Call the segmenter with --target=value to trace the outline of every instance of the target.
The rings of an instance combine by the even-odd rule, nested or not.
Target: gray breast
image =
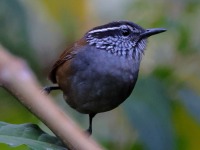
[[[134,60],[128,58],[117,56],[110,54],[105,51],[93,48],[88,47],[84,47],[82,51],[76,55],[72,62],[72,67],[74,71],[74,75],[70,77],[71,82],[70,89],[67,96],[68,101],[70,106],[83,113],[92,113],[90,112],[97,113],[107,111],[112,109],[116,107],[126,99],[130,94],[136,82],[138,74],[139,62],[134,62]],[[71,100],[74,103],[70,103]]]

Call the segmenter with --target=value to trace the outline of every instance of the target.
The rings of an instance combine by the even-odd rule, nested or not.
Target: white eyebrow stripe
[[[128,25],[128,28],[132,31],[134,31],[136,29]]]
[[[87,33],[91,33],[102,32],[110,30],[114,30],[122,28],[120,27],[113,27],[109,28],[105,28],[93,30]]]

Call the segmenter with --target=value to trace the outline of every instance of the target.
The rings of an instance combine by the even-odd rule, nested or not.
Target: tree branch
[[[46,95],[41,93],[41,88],[32,72],[23,60],[14,56],[9,53],[0,45],[0,85],[6,89],[12,94],[28,109],[34,114],[52,130],[70,149],[75,150],[101,150],[102,148],[90,138],[74,123],[70,117],[61,110],[58,106],[54,104],[52,98]]]

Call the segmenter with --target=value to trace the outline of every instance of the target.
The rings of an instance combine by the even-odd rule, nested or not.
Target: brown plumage
[[[77,52],[81,50],[80,48],[86,44],[86,40],[83,38],[78,41],[74,43],[70,46],[65,49],[65,51],[63,51],[59,58],[54,64],[52,67],[48,77],[49,77],[49,78],[53,83],[57,83],[56,73],[58,68],[62,68],[62,67],[66,68],[66,69],[70,67],[70,60],[75,56]]]

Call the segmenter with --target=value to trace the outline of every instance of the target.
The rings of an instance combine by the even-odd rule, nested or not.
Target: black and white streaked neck
[[[136,24],[126,21],[116,21],[118,22],[113,22],[100,26],[94,28],[89,31],[85,34],[85,37],[89,45],[94,46],[98,49],[107,51],[107,52],[117,56],[127,57],[128,58],[141,60],[143,54],[146,47],[146,39],[142,39],[140,38],[140,34],[146,30]]]

